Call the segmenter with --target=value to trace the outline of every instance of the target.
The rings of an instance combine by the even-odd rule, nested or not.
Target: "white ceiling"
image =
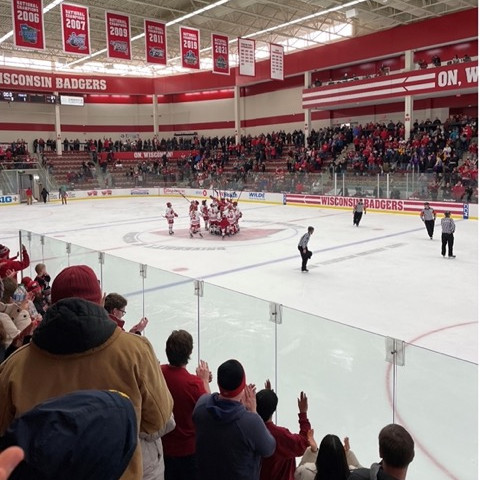
[[[226,34],[232,39],[249,35],[257,41],[257,49],[265,48],[270,42],[285,44],[287,53],[297,47],[306,48],[327,42],[332,29],[342,27],[331,41],[348,35],[359,36],[478,6],[476,0],[360,0],[355,6],[348,0],[230,0],[223,4],[167,28],[168,67],[153,67],[145,65],[144,38],[132,42],[132,61],[124,63],[123,69],[133,68],[148,74],[166,74],[181,70],[179,66],[179,24],[200,29],[201,48],[210,49],[210,33]],[[143,18],[152,18],[168,23],[216,2],[206,0],[80,0],[68,2],[89,7],[92,53],[103,50],[106,46],[105,29],[105,11],[115,11],[130,15],[132,38],[143,33]],[[46,50],[42,52],[15,49],[12,36],[0,44],[0,67],[12,57],[47,61],[51,70],[53,61],[65,66],[77,60],[78,56],[65,54],[62,50],[62,40],[60,14],[60,5],[45,14]],[[0,0],[0,39],[11,30],[11,0]],[[84,59],[69,68],[86,68],[90,62],[101,62],[107,69],[122,68],[102,53],[91,59]],[[335,8],[339,9],[308,19],[304,18]],[[236,56],[236,43],[231,43],[230,54]],[[296,19],[304,19],[292,25],[281,26]],[[307,44],[304,40],[307,34],[313,38]],[[44,0],[44,8],[50,4],[51,0]],[[269,32],[256,34],[266,29],[273,29]],[[207,50],[201,58],[210,56]]]

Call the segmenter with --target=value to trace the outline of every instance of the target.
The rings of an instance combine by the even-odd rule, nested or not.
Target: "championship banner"
[[[230,75],[229,58],[229,49],[228,36],[220,35],[216,34],[212,34],[212,53],[213,65],[212,72],[218,74]]]
[[[110,12],[105,12],[105,19],[107,38],[107,46],[108,58],[112,58],[126,60],[131,60],[130,35],[130,21],[129,16]]]
[[[199,48],[200,41],[199,34],[199,30],[197,29],[185,27],[180,26],[180,46],[182,62],[182,67],[187,68],[196,69],[200,69]]]
[[[14,44],[17,47],[40,50],[45,50],[45,41],[43,15],[43,0],[12,0],[12,14],[13,22]]]
[[[63,40],[63,48],[64,52],[74,54],[87,55],[91,54],[90,47],[89,18],[88,7],[62,3],[61,8],[62,34]]]
[[[167,61],[166,30],[166,24],[157,21],[144,19],[146,58],[147,63],[151,63],[163,65],[167,65]]]
[[[239,38],[238,41],[239,68],[239,75],[251,76],[254,77],[255,75],[255,40]]]
[[[284,80],[284,47],[280,45],[276,44],[270,44],[270,78],[273,80]]]

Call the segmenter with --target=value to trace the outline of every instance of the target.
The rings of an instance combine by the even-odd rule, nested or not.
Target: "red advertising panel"
[[[218,74],[230,75],[229,58],[229,43],[228,36],[215,34],[212,34],[212,53],[213,65],[212,72]]]
[[[180,46],[182,61],[182,67],[186,68],[195,69],[199,69],[200,67],[199,49],[200,45],[200,37],[199,30],[197,29],[185,27],[180,26]]]
[[[13,22],[14,44],[17,47],[40,50],[45,50],[45,42],[43,18],[43,0],[12,0],[12,14]]]
[[[163,65],[167,65],[166,27],[165,23],[145,19],[144,22],[146,57],[146,61],[149,63],[153,63]]]
[[[239,68],[239,74],[242,75],[255,77],[255,71],[255,41],[250,39],[239,38],[238,41]]]
[[[284,47],[280,45],[274,44],[270,44],[270,78],[273,80],[284,80]]]
[[[85,55],[90,55],[89,11],[88,13],[88,7],[62,3],[61,8],[62,34],[63,38],[63,50],[67,53]]]
[[[130,21],[129,16],[110,12],[105,12],[106,18],[107,47],[108,57],[118,59],[127,60],[131,60],[130,33]]]

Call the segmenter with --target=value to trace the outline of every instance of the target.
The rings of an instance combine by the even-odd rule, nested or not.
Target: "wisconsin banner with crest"
[[[90,48],[89,15],[88,7],[62,3],[61,6],[61,13],[63,44],[63,50],[67,53],[83,55],[88,55],[91,53]]]
[[[112,58],[126,60],[131,60],[130,31],[130,20],[129,16],[111,12],[105,12],[105,18],[107,41],[107,46],[108,58]]]
[[[43,13],[43,0],[12,0],[12,16],[13,22],[14,46],[28,49],[45,50],[45,39]]]
[[[200,67],[199,49],[200,45],[200,33],[198,29],[180,26],[180,49],[181,53],[182,67],[193,69],[199,69]]]
[[[212,72],[218,74],[230,75],[229,58],[229,41],[228,36],[216,34],[212,34],[212,57],[213,63]]]
[[[166,27],[165,23],[145,19],[144,22],[146,56],[146,62],[163,65],[167,65],[167,46]]]

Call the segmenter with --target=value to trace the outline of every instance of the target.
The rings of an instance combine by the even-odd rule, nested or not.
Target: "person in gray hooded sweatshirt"
[[[256,394],[254,385],[246,385],[245,373],[241,364],[236,360],[225,361],[217,370],[217,382],[221,393],[206,394],[199,398],[193,412],[193,419],[196,431],[196,449],[198,472],[198,478],[202,480],[259,480],[261,457],[269,457],[274,453],[276,445],[275,440],[266,427],[262,419],[256,412]]]

